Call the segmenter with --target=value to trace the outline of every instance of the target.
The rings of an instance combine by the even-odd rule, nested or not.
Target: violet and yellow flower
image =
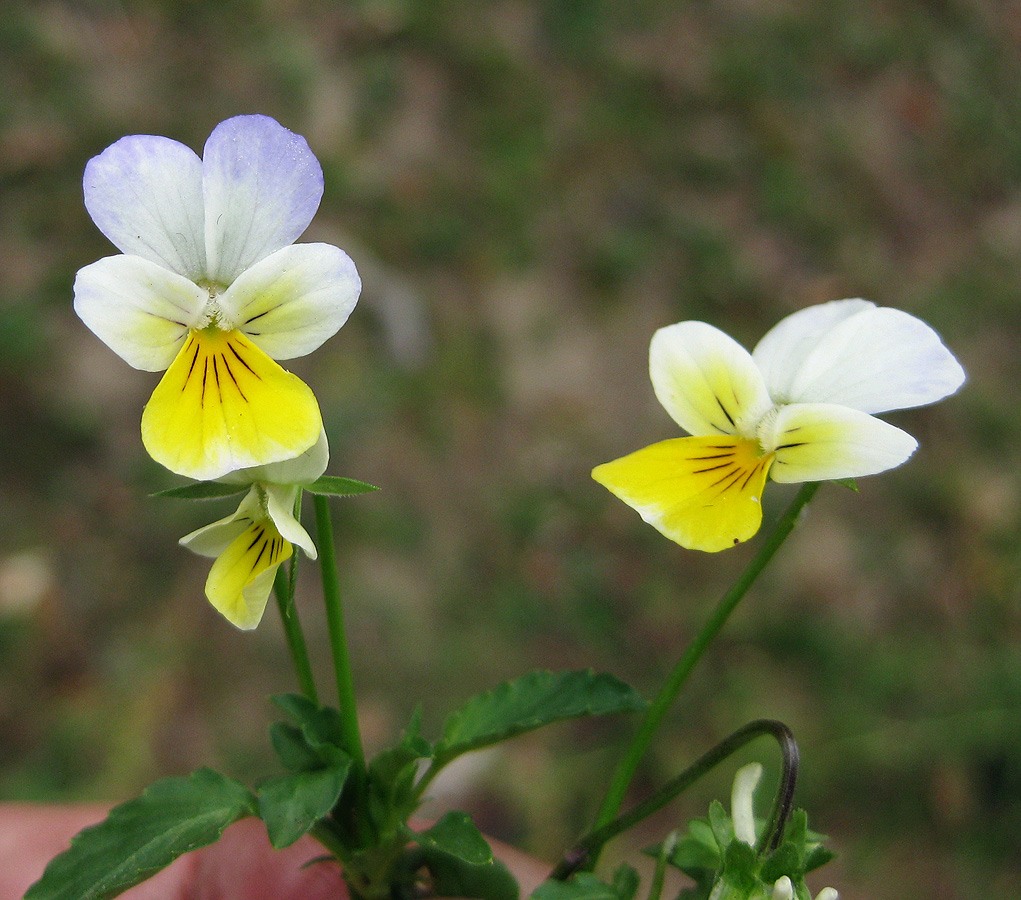
[[[141,425],[143,443],[152,457],[172,471],[199,480],[212,480],[234,470],[295,458],[315,444],[323,427],[318,404],[310,388],[274,361],[306,356],[342,327],[357,301],[361,284],[353,262],[342,249],[323,243],[294,243],[310,223],[323,193],[322,169],[304,139],[268,117],[255,115],[230,118],[212,130],[201,159],[185,145],[164,137],[138,134],[120,139],[88,163],[84,178],[85,205],[97,226],[121,252],[80,269],[75,282],[75,310],[89,328],[129,365],[150,372],[166,371],[145,408]]]
[[[907,313],[854,298],[810,307],[788,316],[766,334],[751,354],[719,329],[699,321],[685,321],[656,331],[650,346],[650,374],[656,396],[673,420],[692,436],[665,440],[595,468],[591,475],[666,536],[686,548],[717,552],[752,537],[762,524],[761,498],[767,477],[786,483],[847,479],[879,473],[904,463],[918,446],[914,438],[873,414],[931,404],[956,391],[965,379],[964,371],[930,326]]]
[[[215,559],[204,587],[207,599],[226,618],[240,630],[254,629],[261,621],[279,565],[291,557],[296,545],[311,559],[318,557],[315,544],[296,516],[296,506],[301,486],[310,484],[325,472],[329,455],[325,431],[313,447],[294,459],[230,473],[220,481],[236,484],[251,484],[249,490],[234,513],[188,534],[179,542],[193,552]]]

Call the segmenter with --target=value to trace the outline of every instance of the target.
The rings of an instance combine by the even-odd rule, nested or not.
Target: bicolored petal
[[[243,484],[260,483],[270,485],[306,485],[316,480],[325,472],[329,459],[329,448],[326,434],[324,429],[315,444],[299,456],[278,462],[229,472],[217,480],[223,483],[234,484]]]
[[[277,462],[300,455],[316,443],[323,428],[317,400],[307,385],[278,365],[241,334],[208,329],[190,334],[186,343],[158,385],[144,411],[141,424],[143,444],[154,459],[172,471],[199,480],[214,480],[233,470]]]
[[[200,555],[212,558],[218,557],[241,534],[254,522],[266,517],[262,509],[258,488],[253,485],[252,489],[247,493],[234,513],[217,521],[193,531],[179,540],[181,545]]]
[[[756,442],[734,437],[681,437],[657,443],[617,460],[595,467],[592,477],[637,511],[646,522],[683,547],[711,552],[722,550],[754,536],[761,524],[761,496],[772,456],[760,456]]]
[[[206,248],[204,231],[203,174],[201,159],[189,148],[164,136],[132,135],[119,140],[86,164],[83,182],[86,208],[98,228],[123,253],[141,256],[195,282],[206,274]]]
[[[872,307],[861,309],[838,321],[816,339],[815,345],[785,377],[790,381],[785,396],[773,398],[793,403],[839,403],[868,414],[929,404],[952,394],[965,380],[964,370],[929,325],[901,310]],[[773,370],[782,363],[778,357]]]
[[[292,546],[275,529],[271,522],[259,521],[250,524],[215,560],[208,576],[205,588],[207,598],[214,607],[239,629],[248,630],[255,628],[261,622],[278,565],[292,555]]]
[[[832,404],[792,404],[778,409],[763,420],[759,434],[761,445],[776,457],[770,474],[776,482],[794,483],[859,477],[878,473],[900,465],[908,459],[917,447],[917,442],[911,435],[875,417],[848,407]]]
[[[265,485],[265,492],[268,514],[277,530],[286,540],[302,549],[310,559],[317,559],[317,552],[314,542],[295,516],[295,506],[299,489],[296,485],[271,485]]]
[[[817,348],[822,337],[840,322],[862,311],[875,308],[875,304],[862,299],[847,299],[818,304],[802,309],[786,317],[766,333],[752,352],[753,359],[762,373],[771,396],[776,404],[791,402],[792,381],[807,357]]]
[[[236,116],[221,123],[213,130],[204,147],[202,168],[208,277],[214,284],[229,285],[242,272],[277,250],[294,242],[306,229],[319,205],[323,190],[322,169],[303,138],[265,115]]]
[[[755,424],[771,405],[764,381],[750,354],[734,340],[718,329],[703,322],[687,321],[659,329],[653,336],[650,347],[650,375],[657,398],[677,424],[693,435],[747,435],[754,431]]]
[[[81,319],[98,337],[131,366],[146,371],[162,371],[168,368],[182,347],[190,330],[201,321],[208,295],[185,277],[147,259],[133,255],[120,255],[102,259],[78,271],[74,286],[74,308]]]
[[[350,257],[337,247],[319,242],[288,246],[276,251],[241,274],[217,300],[231,326],[245,334],[273,359],[288,359],[305,355],[315,350],[344,324],[356,304],[361,288],[360,278]]]

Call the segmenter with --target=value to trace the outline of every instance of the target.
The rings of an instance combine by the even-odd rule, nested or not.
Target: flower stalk
[[[314,495],[313,499],[324,600],[337,689],[339,707],[345,739],[346,749],[360,770],[366,768],[358,721],[352,671],[346,638],[342,603],[337,572],[332,524],[328,498],[320,495]]]
[[[274,583],[274,591],[287,643],[295,668],[296,675],[302,694],[314,703],[318,704],[318,696],[305,641],[294,600],[294,591],[298,557],[294,554],[287,574],[283,572],[283,567],[278,568]]]
[[[803,485],[768,537],[732,587],[723,596],[711,615],[678,661],[658,694],[649,707],[624,757],[616,770],[596,821],[596,828],[609,824],[618,814],[630,783],[656,732],[694,668],[738,604],[793,530],[798,521],[802,511],[815,494],[820,482],[810,482]]]

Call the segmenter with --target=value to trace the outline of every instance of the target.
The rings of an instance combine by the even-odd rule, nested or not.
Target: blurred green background
[[[653,398],[647,375],[647,344],[654,328],[686,318],[707,319],[750,346],[780,317],[809,304],[858,295],[917,314],[936,327],[970,372],[965,390],[940,406],[890,416],[922,442],[908,466],[861,482],[861,494],[824,486],[804,522],[701,665],[634,788],[638,798],[750,718],[779,717],[795,730],[805,757],[798,799],[841,855],[811,882],[857,898],[979,898],[1021,896],[1021,615],[1019,611],[1021,247],[1021,5],[1015,0],[695,0],[691,2],[380,0],[360,2],[55,0],[2,7],[0,45],[0,799],[125,799],[156,778],[208,764],[249,780],[270,771],[267,694],[295,687],[274,610],[255,634],[234,632],[201,597],[209,563],[177,547],[177,537],[230,511],[229,501],[202,506],[148,497],[176,481],[143,454],[138,417],[157,377],[132,370],[86,330],[70,309],[75,270],[113,251],[81,206],[84,163],[124,133],[166,134],[198,150],[215,123],[236,113],[265,112],[307,138],[325,168],[326,195],[307,236],[347,248],[364,276],[364,296],[349,323],[320,352],[291,366],[317,391],[331,436],[331,471],[380,484],[381,493],[337,503],[338,542],[366,738],[372,748],[394,738],[420,701],[429,735],[464,697],[534,667],[607,669],[650,694],[758,543],[711,556],[680,550],[588,478],[591,466],[679,432]],[[470,760],[437,788],[437,802],[467,807],[486,831],[552,860],[589,821],[631,722],[621,719],[550,729]],[[676,802],[649,832],[613,846],[621,856],[729,793],[730,766]],[[330,672],[315,579],[306,565],[298,597],[323,686]],[[766,494],[767,520],[793,495],[775,484]],[[775,768],[775,749],[763,742],[747,753]]]

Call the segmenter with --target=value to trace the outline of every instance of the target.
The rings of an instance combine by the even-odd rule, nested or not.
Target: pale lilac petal
[[[245,334],[272,358],[280,360],[303,356],[315,350],[345,323],[358,299],[361,283],[353,262],[343,250],[328,244],[313,243],[292,245],[279,250],[241,274],[219,299],[220,306],[231,325]]]
[[[216,126],[205,145],[203,159],[203,187],[205,202],[206,247],[209,279],[216,284],[229,285],[243,271],[275,251],[292,243],[304,232],[318,208],[323,190],[322,169],[303,138],[291,132],[269,117],[256,115],[231,118]]]
[[[190,329],[201,324],[208,295],[185,277],[139,256],[121,255],[102,259],[79,270],[74,285],[74,308],[82,320],[98,337],[131,366],[146,371],[163,371],[170,366],[184,342]]]
[[[773,451],[776,456],[769,474],[777,482],[792,483],[861,477],[882,472],[900,465],[909,458],[917,447],[917,441],[904,431],[873,416],[842,405],[809,403],[784,406],[767,416],[760,425],[759,440],[764,451]]]
[[[694,436],[721,434],[748,435],[771,404],[763,379],[750,354],[734,340],[717,328],[702,322],[689,321],[661,328],[654,334],[650,347],[650,375],[657,398],[677,424]]]
[[[905,312],[890,308],[872,308],[862,310],[842,320],[823,334],[795,371],[788,399],[792,402],[818,402],[842,404],[867,413],[876,413],[931,404],[955,392],[966,379],[963,369],[930,326]]]
[[[767,332],[754,349],[752,355],[764,378],[771,397],[777,404],[791,402],[791,389],[794,378],[804,361],[816,348],[822,337],[841,321],[862,311],[874,308],[875,304],[861,299],[848,299],[819,304],[805,308],[788,316]]]
[[[122,253],[138,255],[195,281],[203,277],[207,269],[202,186],[202,162],[190,148],[168,138],[148,135],[134,135],[120,139],[87,163],[83,180],[85,206],[98,227]]]

